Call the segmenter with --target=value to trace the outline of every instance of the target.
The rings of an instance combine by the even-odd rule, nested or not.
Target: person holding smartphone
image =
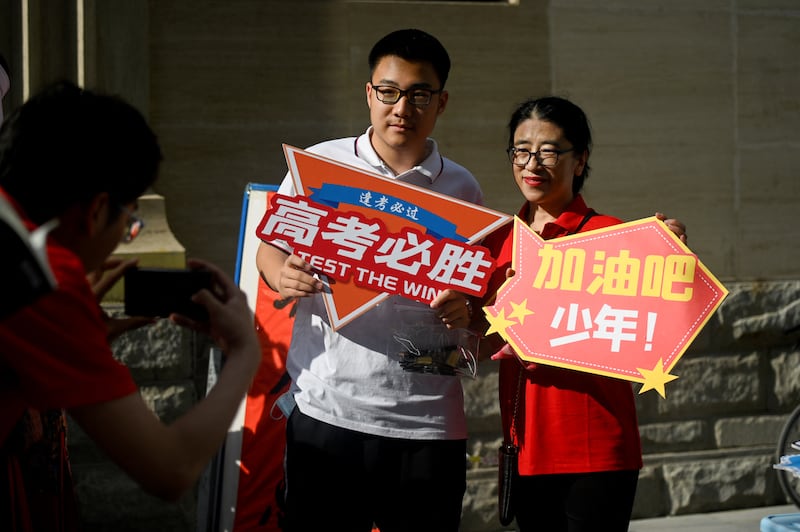
[[[0,133],[0,191],[31,229],[57,219],[45,247],[57,284],[56,289],[0,321],[0,530],[76,530],[79,524],[70,475],[63,408],[104,452],[149,493],[173,501],[192,486],[223,441],[231,421],[260,363],[261,353],[246,298],[234,282],[217,267],[202,261],[190,261],[190,267],[210,271],[214,287],[197,292],[192,299],[206,309],[209,321],[199,322],[177,314],[170,317],[178,323],[207,333],[228,357],[218,381],[207,397],[169,425],[161,422],[145,404],[127,368],[113,358],[109,340],[125,329],[149,323],[150,319],[109,320],[100,308],[90,279],[101,293],[133,263],[107,261],[119,242],[132,238],[140,225],[135,213],[137,198],[155,181],[162,154],[154,134],[139,112],[127,102],[64,82],[45,88],[9,116]],[[94,274],[113,265],[105,277]]]

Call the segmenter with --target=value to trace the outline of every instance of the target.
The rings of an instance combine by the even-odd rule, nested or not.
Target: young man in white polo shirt
[[[286,480],[287,530],[371,530],[374,522],[383,531],[458,531],[466,480],[466,427],[461,384],[457,377],[406,372],[389,353],[399,347],[391,334],[412,312],[401,311],[414,303],[395,295],[335,332],[330,326],[320,292],[322,284],[305,261],[274,246],[261,243],[256,261],[264,281],[283,298],[297,298],[297,312],[286,366],[293,381],[291,393],[297,405],[287,423]],[[361,136],[326,141],[308,150],[338,161],[478,204],[482,203],[481,187],[469,171],[441,155],[431,134],[449,99],[445,86],[451,64],[447,53],[437,38],[417,29],[392,31],[376,43],[369,56],[370,79],[364,88],[372,126]],[[449,328],[467,327],[471,311],[465,295],[447,289],[430,305],[434,308],[418,307],[434,314]],[[278,192],[289,195],[296,194],[288,174]]]

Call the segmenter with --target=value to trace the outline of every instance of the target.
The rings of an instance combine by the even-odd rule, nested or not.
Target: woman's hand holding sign
[[[517,359],[526,371],[533,371],[537,368],[537,364],[534,362],[530,362],[522,360],[508,343],[505,343],[501,348],[491,355],[490,359],[492,360]]]
[[[685,244],[687,243],[688,236],[686,232],[686,227],[683,223],[676,219],[672,218],[667,218],[667,215],[659,212],[655,212],[655,217],[665,223],[668,228]]]

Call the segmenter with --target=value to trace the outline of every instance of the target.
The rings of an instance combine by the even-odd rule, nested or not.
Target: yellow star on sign
[[[511,313],[509,314],[509,318],[516,318],[519,322],[520,325],[523,325],[526,316],[534,314],[534,311],[528,309],[527,304],[527,298],[521,303],[509,302],[513,309]]]
[[[645,379],[642,387],[639,392],[639,395],[651,389],[655,389],[665,399],[665,384],[678,378],[678,376],[667,373],[664,373],[662,359],[659,359],[656,365],[652,370],[648,370],[641,368],[636,368],[644,377]]]
[[[505,310],[501,310],[497,316],[493,316],[488,312],[486,312],[486,317],[490,324],[490,326],[484,334],[487,336],[496,332],[504,335],[506,329],[515,323],[514,321],[510,320],[505,317]]]

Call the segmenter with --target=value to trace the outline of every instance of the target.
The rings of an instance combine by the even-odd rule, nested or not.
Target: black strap
[[[578,225],[575,230],[567,234],[572,234],[579,233],[586,223],[594,216],[598,214],[597,212],[592,209],[590,209]]]

